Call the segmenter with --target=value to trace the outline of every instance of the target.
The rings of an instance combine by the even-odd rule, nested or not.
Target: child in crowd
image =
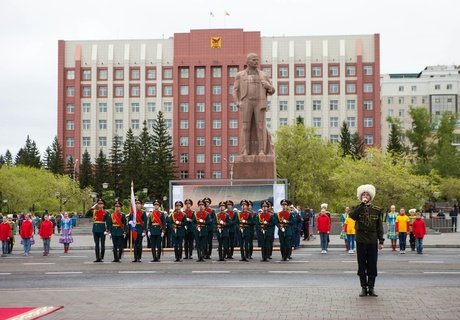
[[[53,233],[53,225],[51,221],[50,220],[49,214],[45,214],[44,216],[44,220],[40,225],[39,234],[43,241],[43,247],[44,249],[43,256],[48,256],[49,254],[50,247],[51,237]]]
[[[322,209],[317,219],[317,230],[320,236],[321,250],[321,254],[326,254],[328,249],[328,237],[330,230],[331,226],[331,222],[326,210],[322,204]]]
[[[8,250],[9,240],[12,235],[12,229],[8,221],[6,216],[3,216],[2,222],[0,225],[0,239],[2,242],[2,257],[4,257],[8,254]]]
[[[416,212],[416,217],[412,225],[412,231],[414,235],[415,239],[417,254],[422,254],[423,252],[423,239],[426,233],[426,228],[425,223],[421,216],[420,212]]]
[[[409,219],[407,215],[405,214],[405,210],[406,209],[402,208],[400,210],[400,214],[397,216],[396,221],[396,232],[398,232],[399,240],[400,254],[405,254],[406,245],[407,233],[408,233],[410,228],[409,223]]]
[[[347,235],[347,239],[349,247],[348,253],[352,254],[354,253],[355,245],[355,236],[356,232],[355,227],[355,220],[349,217],[347,217],[344,223],[344,231],[345,231]]]
[[[23,256],[28,256],[30,251],[31,245],[35,244],[34,243],[33,234],[33,225],[31,220],[31,216],[32,215],[29,214],[25,215],[25,219],[22,224],[20,228],[20,235],[21,237],[24,250]]]

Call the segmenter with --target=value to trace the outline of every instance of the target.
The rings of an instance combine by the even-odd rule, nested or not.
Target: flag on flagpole
[[[230,13],[228,11],[224,11],[224,15],[226,16],[230,16]]]
[[[130,207],[130,211],[132,214],[131,232],[133,240],[134,242],[137,238],[137,233],[136,226],[137,216],[136,218],[137,213],[135,201],[134,189],[133,184],[133,180],[131,183],[131,194]]]

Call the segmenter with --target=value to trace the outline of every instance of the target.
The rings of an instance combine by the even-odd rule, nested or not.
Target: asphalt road
[[[356,273],[356,256],[334,248],[326,255],[320,254],[317,249],[305,249],[294,250],[292,261],[279,262],[279,253],[275,252],[271,261],[267,263],[260,262],[259,253],[248,263],[235,260],[220,262],[214,260],[201,263],[185,260],[181,263],[174,263],[173,253],[165,253],[160,263],[150,263],[151,255],[143,252],[143,263],[132,263],[127,254],[120,263],[93,263],[93,251],[77,250],[66,255],[56,252],[45,258],[36,253],[26,258],[16,254],[0,260],[0,290],[2,305],[11,306],[16,305],[21,306],[65,305],[63,309],[51,315],[46,319],[78,319],[125,318],[128,313],[138,319],[176,319],[182,317],[208,319],[220,318],[269,319],[347,319],[366,318],[401,319],[401,311],[405,319],[457,319],[460,315],[460,251],[456,249],[435,249],[420,255],[410,252],[404,255],[387,251],[379,255],[379,275],[376,286],[378,298],[358,298],[359,282]],[[106,260],[112,256],[109,250]]]

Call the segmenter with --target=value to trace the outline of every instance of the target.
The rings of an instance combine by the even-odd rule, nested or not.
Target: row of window
[[[311,94],[314,95],[323,94],[323,82],[311,82]],[[285,82],[278,82],[278,95],[289,95],[290,93],[289,83]],[[340,82],[329,82],[327,90],[328,94],[340,94]],[[302,95],[306,94],[306,83],[294,83],[294,91],[295,95]],[[356,94],[357,90],[356,83],[354,82],[347,82],[345,90],[347,94]],[[373,83],[363,83],[363,93],[373,93]]]
[[[405,90],[405,86],[403,85],[399,85],[398,87],[398,91],[400,92],[404,92]],[[417,86],[415,85],[411,85],[410,88],[411,92],[416,92],[417,90]],[[434,84],[434,90],[441,90],[441,84]],[[451,90],[453,89],[453,85],[451,84],[446,84],[446,90]]]
[[[340,77],[340,64],[329,64],[327,68],[327,73],[328,77]],[[311,64],[311,77],[323,77],[324,73],[322,64]],[[306,65],[294,65],[294,77],[299,78],[306,77]],[[277,74],[278,78],[289,78],[289,65],[278,65]],[[357,76],[356,65],[352,64],[347,64],[345,67],[345,75],[348,77],[353,77]],[[363,75],[367,76],[371,76],[374,74],[372,65],[363,65]],[[269,75],[272,76],[272,66],[262,66],[262,70]]]
[[[281,112],[285,112],[289,110],[289,102],[285,100],[278,101],[278,110]],[[332,99],[334,100],[329,100],[329,111],[336,111],[340,109],[339,100]],[[320,111],[322,108],[323,100],[312,100],[312,111]],[[305,101],[301,100],[297,100],[295,103],[295,111],[305,111]],[[363,110],[373,110],[374,107],[373,100],[363,100]],[[352,99],[346,101],[346,106],[347,110],[356,110],[356,100]],[[271,111],[271,103],[268,103],[267,111]]]
[[[339,121],[339,117],[329,117],[329,128],[337,128],[342,124]],[[321,117],[313,117],[311,124],[312,126],[318,128],[322,127],[323,122]],[[347,117],[346,122],[348,127],[352,128],[356,127],[356,117]],[[367,117],[363,119],[364,127],[373,127],[373,117]],[[288,125],[288,118],[279,118],[279,126],[283,126]],[[267,118],[267,128],[271,128],[272,125],[271,118]],[[304,123],[304,119],[300,118],[300,122]],[[298,122],[298,118],[294,120]]]

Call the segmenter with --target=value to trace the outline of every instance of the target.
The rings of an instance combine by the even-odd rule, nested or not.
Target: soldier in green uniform
[[[108,229],[110,232],[112,238],[113,248],[113,254],[114,258],[112,262],[122,262],[120,261],[123,251],[123,239],[126,235],[127,221],[125,215],[121,212],[122,204],[120,201],[116,201],[114,206],[116,210],[110,215],[110,219],[108,219]]]
[[[154,208],[150,214],[148,218],[148,234],[150,238],[151,244],[151,248],[153,260],[150,262],[159,262],[160,260],[162,244],[162,237],[164,237],[166,226],[167,221],[164,213],[160,209],[161,203],[158,199],[153,202]]]
[[[249,226],[250,239],[249,240],[249,259],[254,259],[252,258],[253,252],[253,244],[255,237],[255,228],[257,216],[257,214],[253,209],[253,202],[250,200],[247,201],[249,202],[248,211],[250,212],[252,219],[253,223]]]
[[[103,261],[105,253],[105,244],[106,236],[108,233],[108,224],[109,216],[105,208],[105,201],[102,199],[98,199],[97,203],[92,208],[88,209],[93,212],[93,224],[92,231],[95,244],[95,252],[96,258],[95,263]]]
[[[199,200],[198,203],[199,208],[197,212],[193,215],[193,223],[195,227],[195,232],[196,246],[198,257],[197,262],[203,262],[206,254],[208,238],[208,227],[211,223],[211,219],[210,215],[206,211],[206,206],[204,200]]]
[[[213,240],[214,231],[216,228],[216,220],[215,211],[210,207],[211,201],[210,197],[205,197],[203,200],[205,204],[207,214],[210,216],[211,222],[208,228],[207,248],[206,250],[205,259],[211,259],[212,250],[213,244],[212,240]]]
[[[241,237],[240,247],[241,261],[249,262],[249,250],[250,230],[250,226],[253,222],[252,214],[248,211],[249,204],[249,200],[241,200],[240,205],[242,209],[238,214],[238,219],[239,229]]]
[[[193,201],[190,199],[185,199],[184,201],[185,207],[184,212],[186,216],[186,223],[185,230],[186,228],[185,237],[185,243],[184,247],[185,251],[185,259],[192,259],[192,256],[194,245],[195,228],[193,224],[193,220],[194,212],[191,208],[192,204],[193,206]]]
[[[176,201],[174,210],[171,214],[169,218],[169,223],[173,241],[176,262],[181,262],[182,260],[183,241],[185,236],[186,216],[182,210],[183,206],[182,201]]]
[[[234,248],[236,244],[236,236],[238,225],[237,215],[233,208],[234,202],[231,200],[227,200],[226,203],[227,207],[226,211],[229,216],[231,223],[230,227],[229,228],[229,249],[226,258],[229,259],[233,259]]]
[[[220,211],[216,215],[217,231],[218,247],[219,261],[225,261],[229,247],[229,228],[233,225],[226,210],[226,204],[223,200],[219,204]]]
[[[282,257],[282,261],[287,261],[290,254],[291,249],[292,251],[291,243],[292,233],[293,235],[292,227],[294,223],[294,218],[291,214],[289,209],[290,201],[286,199],[282,199],[280,203],[283,209],[275,215],[276,219],[276,224],[278,228],[278,233],[280,244],[280,249]]]
[[[138,199],[135,199],[135,207],[136,205],[135,212],[130,214],[128,223],[131,227],[132,246],[134,253],[134,260],[131,262],[141,262],[142,254],[142,240],[145,235],[147,227],[147,217],[145,212],[142,208],[142,201]]]
[[[256,224],[256,228],[261,249],[262,257],[262,262],[268,262],[270,255],[270,248],[272,244],[273,234],[274,236],[275,223],[273,215],[269,212],[269,203],[266,201],[262,203],[262,211],[256,216],[255,220]]]
[[[361,185],[357,190],[357,197],[361,202],[348,216],[356,221],[355,230],[356,228],[356,243],[358,267],[358,273],[362,290],[359,296],[363,297],[368,295],[375,297],[377,296],[374,291],[375,279],[377,276],[377,264],[378,250],[383,248],[384,239],[383,234],[382,211],[379,207],[375,206],[371,203],[375,197],[376,191],[374,185]]]

